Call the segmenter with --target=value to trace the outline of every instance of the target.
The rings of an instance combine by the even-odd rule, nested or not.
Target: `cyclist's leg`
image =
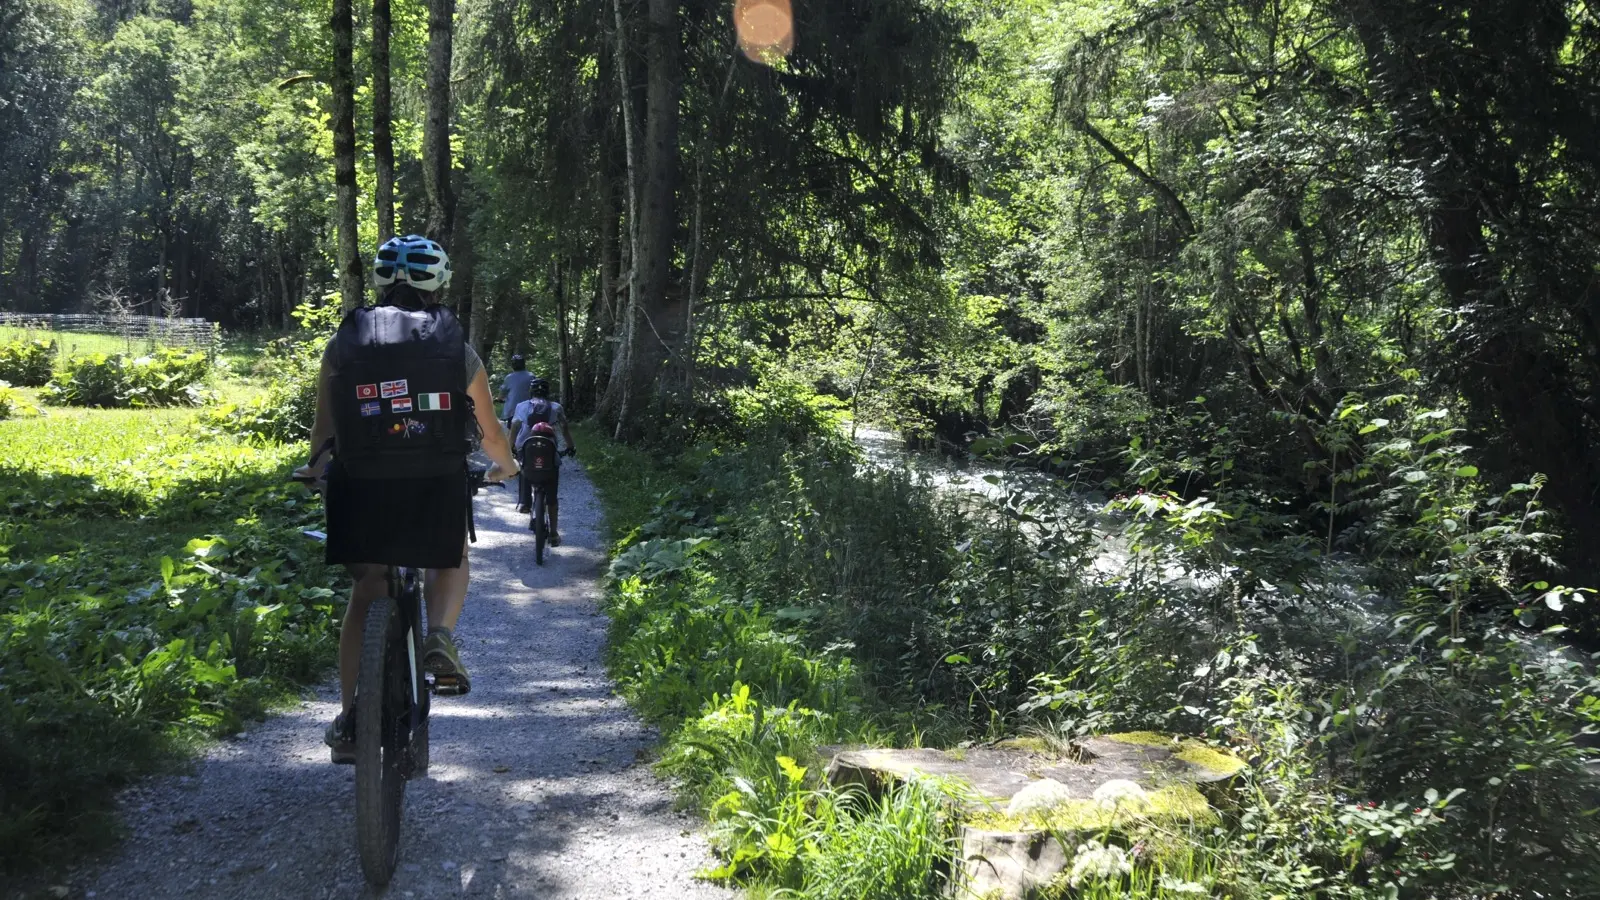
[[[365,564],[346,566],[354,581],[347,610],[342,624],[340,638],[340,676],[342,711],[347,714],[353,706],[366,614],[372,602],[384,595],[388,588],[386,566]]]
[[[522,450],[516,454],[519,465],[522,469],[522,473],[518,475],[518,511],[527,512],[531,506],[531,482],[529,477],[526,473],[527,467],[526,449],[528,445],[524,444]]]
[[[353,712],[365,623],[371,604],[388,591],[386,566],[366,564],[347,565],[354,582],[340,634],[340,673],[341,711],[325,732],[324,741],[331,749],[333,763],[355,763],[355,729]]]
[[[546,490],[546,502],[550,531],[550,538],[551,546],[560,546],[560,537],[558,525],[558,503],[560,470],[558,466]]]
[[[470,567],[467,545],[463,542],[460,565],[456,568],[427,570],[424,593],[428,614],[429,629],[424,652],[424,665],[435,674],[457,674],[464,685],[469,683],[466,670],[460,660],[453,638],[453,631],[464,605],[470,574]]]
[[[460,567],[447,569],[430,569],[426,571],[425,593],[430,631],[441,628],[452,632],[463,609],[470,573],[470,562],[468,552],[468,545],[463,543]]]

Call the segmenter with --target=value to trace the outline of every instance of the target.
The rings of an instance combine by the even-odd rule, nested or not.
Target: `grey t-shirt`
[[[516,370],[507,374],[503,382],[502,393],[504,397],[501,418],[510,419],[519,405],[530,398],[530,387],[535,378],[533,373],[523,370]]]
[[[522,446],[531,435],[530,425],[535,422],[548,421],[553,427],[560,429],[568,422],[567,417],[561,404],[554,401],[545,401],[549,408],[547,414],[535,415],[534,408],[538,401],[530,399],[518,405],[515,410],[514,421],[517,427],[516,449],[520,452]]]

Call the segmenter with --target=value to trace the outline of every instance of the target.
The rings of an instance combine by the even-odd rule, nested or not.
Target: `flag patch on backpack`
[[[418,411],[446,411],[451,409],[451,401],[449,392],[443,393],[419,393],[415,399],[415,406]]]
[[[379,397],[379,389],[377,384],[357,385],[357,395],[358,399],[363,400],[375,399]]]
[[[413,407],[413,401],[409,398],[399,398],[390,401],[390,409],[391,413],[407,413],[412,411]]]
[[[380,415],[382,410],[380,401],[373,400],[373,401],[364,402],[360,404],[360,416],[367,417]]]
[[[383,398],[403,397],[409,393],[408,382],[405,378],[400,380],[388,381],[381,383],[381,394]]]

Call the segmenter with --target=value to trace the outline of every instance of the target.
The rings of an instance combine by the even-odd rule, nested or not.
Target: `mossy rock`
[[[953,813],[961,822],[961,854],[954,864],[953,896],[1029,900],[1038,899],[1070,863],[1070,850],[1083,838],[1113,831],[1138,839],[1212,827],[1220,820],[1214,805],[1229,803],[1237,775],[1246,767],[1241,760],[1192,738],[1151,733],[1132,733],[1090,738],[1062,748],[1037,738],[1015,738],[987,747],[950,751],[923,749],[867,749],[840,751],[829,760],[825,776],[831,784],[858,784],[875,793],[898,781],[921,779],[937,781],[951,788]],[[1047,809],[1033,809],[1027,799],[1012,801],[1027,790],[1027,797],[1049,796]],[[1106,801],[1114,794],[1128,802]]]

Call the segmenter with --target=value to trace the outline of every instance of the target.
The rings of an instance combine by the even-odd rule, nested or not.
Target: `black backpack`
[[[548,484],[556,477],[559,461],[557,455],[557,444],[553,438],[540,435],[530,435],[522,446],[522,460],[523,472],[529,484]],[[527,424],[530,428],[537,422],[551,423],[554,408],[547,398],[534,398],[529,402],[543,405],[537,413],[531,408]]]
[[[347,314],[335,335],[331,385],[337,461],[352,478],[428,478],[464,472],[470,445],[471,404],[466,392],[466,342],[460,323],[448,309],[436,305],[416,310],[393,306],[361,307]]]

